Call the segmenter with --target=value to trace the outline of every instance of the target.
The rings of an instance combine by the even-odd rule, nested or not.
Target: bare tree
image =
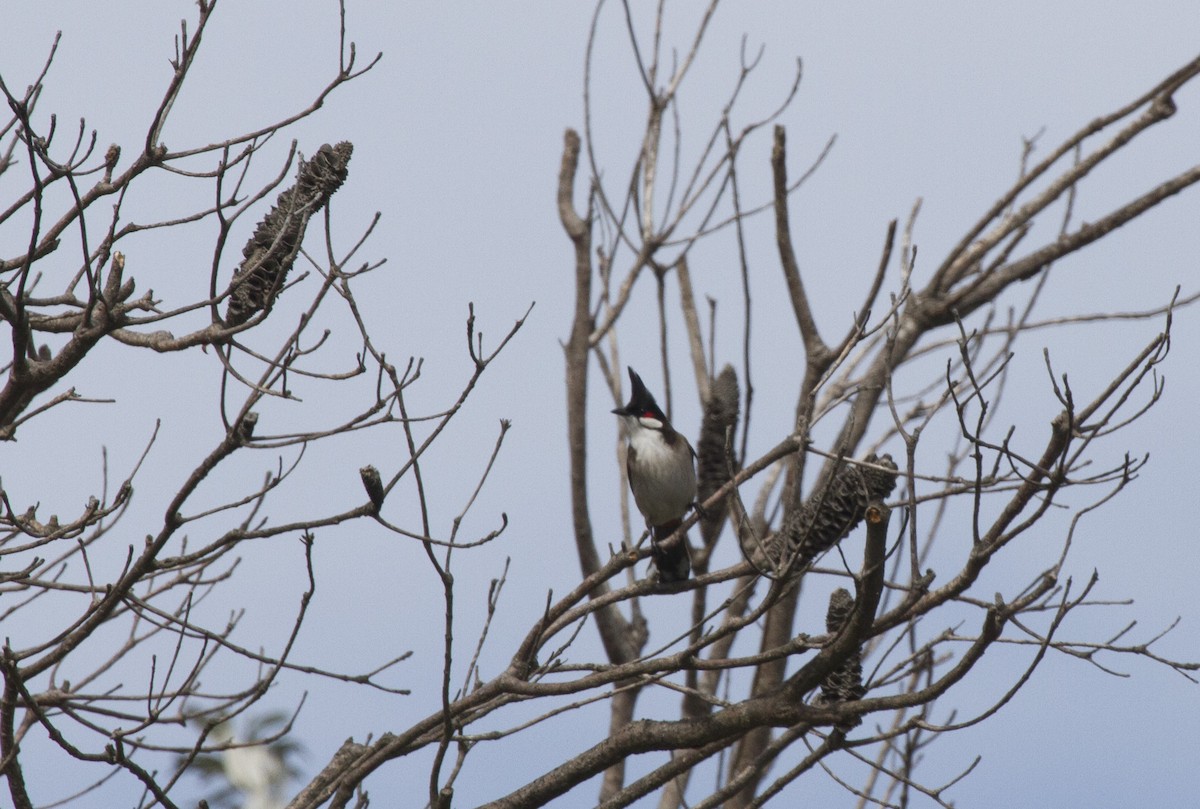
[[[422,545],[443,600],[431,645],[441,646],[440,699],[417,721],[374,738],[349,739],[294,795],[289,807],[368,805],[367,777],[403,758],[426,756],[429,776],[405,801],[447,808],[471,751],[537,733],[548,720],[606,703],[611,714],[581,754],[548,752],[544,772],[526,783],[497,783],[492,807],[537,807],[571,791],[613,808],[656,794],[659,807],[761,806],[797,779],[829,772],[860,805],[906,806],[914,794],[948,807],[951,782],[929,783],[917,766],[934,740],[993,717],[1053,653],[1106,669],[1119,656],[1141,657],[1190,677],[1198,665],[1158,654],[1157,639],[1071,635],[1064,626],[1070,613],[1097,606],[1093,585],[1063,575],[1077,524],[1126,489],[1146,460],[1111,452],[1105,439],[1147,413],[1159,398],[1172,314],[1194,295],[1143,313],[1033,314],[1055,262],[1101,239],[1200,180],[1200,165],[1142,189],[1094,221],[1078,223],[1072,209],[1079,182],[1175,113],[1174,94],[1200,74],[1200,57],[1040,156],[1030,141],[1017,179],[943,257],[917,257],[916,215],[883,225],[879,262],[847,296],[841,333],[821,333],[796,256],[789,205],[833,143],[796,174],[780,121],[800,86],[800,68],[775,109],[744,114],[739,101],[759,62],[747,53],[721,116],[709,124],[698,160],[685,167],[680,132],[700,128],[677,109],[717,4],[710,3],[668,69],[661,8],[645,21],[625,3],[619,11],[647,108],[634,162],[619,174],[593,138],[591,54],[599,26],[614,24],[599,2],[588,43],[584,130],[565,134],[556,205],[572,250],[575,302],[564,347],[572,528],[582,578],[568,594],[548,594],[541,616],[515,633],[504,670],[484,672],[480,650],[508,640],[491,625],[506,579],[492,582],[483,633],[466,641],[456,635],[454,559],[502,535],[504,521],[480,537],[458,535],[472,496],[446,536],[431,523],[422,459],[524,319],[486,350],[471,311],[465,327],[471,372],[454,400],[434,415],[411,412],[405,392],[421,378],[421,363],[394,366],[354,292],[383,262],[359,258],[374,222],[347,248],[330,233],[330,199],[355,176],[349,142],[274,152],[275,136],[316,113],[328,95],[365,72],[342,28],[339,70],[304,110],[219,142],[171,151],[161,138],[218,3],[208,0],[178,35],[173,74],[141,143],[100,152],[85,124],[68,137],[38,110],[46,70],[22,94],[0,76],[11,118],[1,131],[0,176],[26,178],[0,219],[28,227],[26,243],[0,257],[0,311],[13,347],[0,397],[0,435],[11,441],[31,418],[91,401],[71,386],[72,372],[110,349],[203,359],[224,427],[201,456],[177,461],[181,484],[154,508],[155,521],[128,526],[140,461],[65,520],[0,494],[1,617],[17,620],[39,610],[64,618],[6,642],[0,661],[0,764],[13,805],[25,809],[41,799],[26,786],[26,739],[43,732],[66,759],[136,784],[139,806],[183,806],[182,776],[242,744],[223,731],[283,677],[326,679],[402,694],[384,675],[402,656],[363,673],[291,659],[317,582],[312,553],[316,534],[351,522]],[[614,430],[588,421],[589,392],[623,403],[621,342],[632,300],[654,296],[664,409],[681,396],[673,348],[688,347],[688,384],[705,416],[696,440],[701,507],[678,530],[691,545],[694,577],[670,585],[643,575],[651,547],[623,504],[624,537],[597,536],[591,521],[589,441]],[[1052,352],[1040,357],[1056,406],[1021,424],[1007,391],[1016,349],[1032,331],[1133,317],[1161,324],[1143,345],[1121,347],[1106,385],[1077,390]],[[237,623],[203,619],[196,606],[238,577],[238,552],[271,537],[300,538],[309,585],[274,652],[238,642]],[[397,431],[408,454],[391,469],[360,468],[363,493],[340,509],[312,514],[298,480],[316,449],[365,431]],[[204,284],[178,301],[139,291],[141,237],[201,221],[217,225]],[[793,378],[754,381],[751,274],[780,271],[804,353]],[[696,247],[720,239],[734,245],[743,289],[741,356],[725,359],[711,335],[719,302],[702,311],[691,267],[705,260]],[[1024,650],[1028,664],[987,708],[964,715],[947,692],[1001,646]],[[123,216],[125,201],[153,177],[204,186],[210,201],[186,214],[142,225]],[[981,592],[983,571],[1035,530],[1059,549],[1055,565],[1027,566],[997,594]],[[747,450],[757,394],[794,398],[794,420],[756,457]],[[247,490],[215,499],[204,484],[260,449],[287,459]],[[772,220],[780,270],[751,266],[749,224]],[[236,689],[210,690],[201,676],[228,660],[252,663],[255,673]],[[690,610],[690,628],[673,638],[652,635],[655,606]],[[661,691],[678,698],[678,715],[654,720],[638,710],[645,694]],[[567,654],[580,635],[597,632],[604,658],[581,661]],[[771,178],[770,198],[747,199],[742,182],[749,173]],[[117,568],[97,562],[96,548],[117,541],[129,549]],[[805,592],[829,601],[819,621],[797,609]],[[475,491],[484,485],[509,425],[503,421]],[[240,260],[229,261],[226,242],[248,232]],[[414,493],[415,510],[394,507],[397,486]],[[274,159],[273,178],[255,186],[255,168]],[[1038,222],[1055,222],[1053,237],[1033,244]],[[276,743],[291,731],[287,722],[253,745]],[[632,778],[625,763],[639,755],[649,762]],[[323,251],[308,230],[323,218]],[[267,513],[286,494],[283,519]]]
[[[404,392],[421,378],[421,362],[390,363],[358,306],[355,289],[384,262],[359,258],[378,217],[349,246],[336,244],[329,228],[329,201],[351,174],[352,143],[278,146],[279,135],[316,112],[340,88],[373,68],[379,57],[362,64],[343,27],[335,73],[302,110],[214,143],[170,148],[162,141],[176,103],[184,93],[218,3],[201,1],[195,19],[181,23],[168,81],[140,143],[103,147],[84,121],[70,131],[38,107],[59,42],[51,48],[40,74],[19,84],[0,76],[7,110],[0,174],[8,183],[0,224],[25,228],[23,244],[9,241],[0,263],[0,309],[10,348],[0,395],[0,436],[12,442],[31,420],[61,408],[97,406],[70,382],[82,366],[113,362],[123,352],[155,352],[177,358],[175,374],[205,376],[221,427],[208,447],[194,458],[178,458],[178,486],[137,512],[138,526],[128,524],[140,467],[155,450],[158,429],[150,423],[140,461],[110,478],[106,459],[97,494],[70,515],[43,514],[38,503],[17,503],[0,489],[0,583],[6,627],[39,627],[9,633],[1,656],[0,759],[12,806],[31,807],[38,799],[24,783],[30,734],[46,734],[62,754],[100,771],[78,802],[122,770],[137,781],[144,805],[176,806],[179,778],[206,755],[274,743],[291,731],[290,719],[267,737],[243,743],[219,732],[261,700],[283,672],[403,693],[380,679],[403,655],[364,673],[297,664],[289,658],[316,586],[311,550],[318,531],[368,519],[382,530],[424,543],[437,567],[428,519],[393,526],[379,512],[390,492],[420,478],[421,457],[459,411],[476,382],[521,323],[487,351],[468,318],[466,352],[472,369],[457,397],[433,414],[409,415]],[[199,606],[236,576],[238,549],[275,537],[299,538],[309,581],[291,626],[271,653],[235,640],[241,613],[216,618]],[[334,510],[314,513],[303,505],[280,519],[268,515],[277,500],[305,504],[294,483],[319,446],[390,428],[397,429],[410,454],[390,469],[363,468],[357,496]],[[198,222],[215,230],[210,252],[179,257],[193,282],[190,286],[145,263],[146,239],[164,230],[184,234]],[[202,200],[197,207],[161,220],[135,221],[128,212],[146,193]],[[251,674],[233,689],[212,689],[201,682],[233,659],[252,664]],[[228,496],[212,482],[259,467],[264,449],[273,457],[257,484]],[[134,415],[142,386],[170,388],[170,379],[130,379],[130,396],[114,404]],[[233,261],[228,248],[241,232],[246,245]],[[179,297],[157,297],[150,285],[170,287]],[[332,385],[338,392],[334,408],[320,391]],[[304,237],[321,228],[325,239]],[[329,340],[335,327],[346,339]]]

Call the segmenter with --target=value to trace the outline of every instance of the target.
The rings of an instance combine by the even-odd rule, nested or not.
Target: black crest
[[[613,414],[640,417],[650,416],[667,425],[668,421],[640,377],[632,368],[627,368],[631,383],[631,395],[628,403],[625,407],[612,410]]]

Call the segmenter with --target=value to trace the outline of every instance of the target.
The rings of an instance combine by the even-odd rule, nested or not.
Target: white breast
[[[633,452],[630,469],[630,484],[637,506],[650,525],[656,526],[682,518],[696,497],[696,479],[691,450],[682,436],[677,435],[674,445],[668,445],[660,431],[644,427],[634,419],[629,419],[629,446]]]

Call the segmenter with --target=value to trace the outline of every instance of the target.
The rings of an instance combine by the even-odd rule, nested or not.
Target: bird
[[[228,719],[215,726],[209,737],[212,743],[226,747],[221,753],[221,764],[229,784],[245,797],[244,809],[283,809],[285,803],[278,795],[288,776],[287,770],[280,758],[267,744],[249,742],[236,738]]]
[[[695,503],[697,484],[694,462],[695,452],[687,440],[674,429],[637,373],[629,366],[631,394],[628,404],[612,411],[625,423],[627,446],[627,477],[636,504],[651,532],[651,557],[662,584],[684,581],[689,577],[691,565],[686,535],[682,534],[672,541],[666,541],[679,528],[688,509]]]

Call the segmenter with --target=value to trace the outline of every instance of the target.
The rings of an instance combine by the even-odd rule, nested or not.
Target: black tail
[[[685,534],[681,534],[672,539],[668,539],[682,525],[682,520],[675,520],[655,527],[652,532],[651,549],[652,561],[659,574],[659,582],[670,583],[685,581],[689,578],[691,566],[689,545]]]

